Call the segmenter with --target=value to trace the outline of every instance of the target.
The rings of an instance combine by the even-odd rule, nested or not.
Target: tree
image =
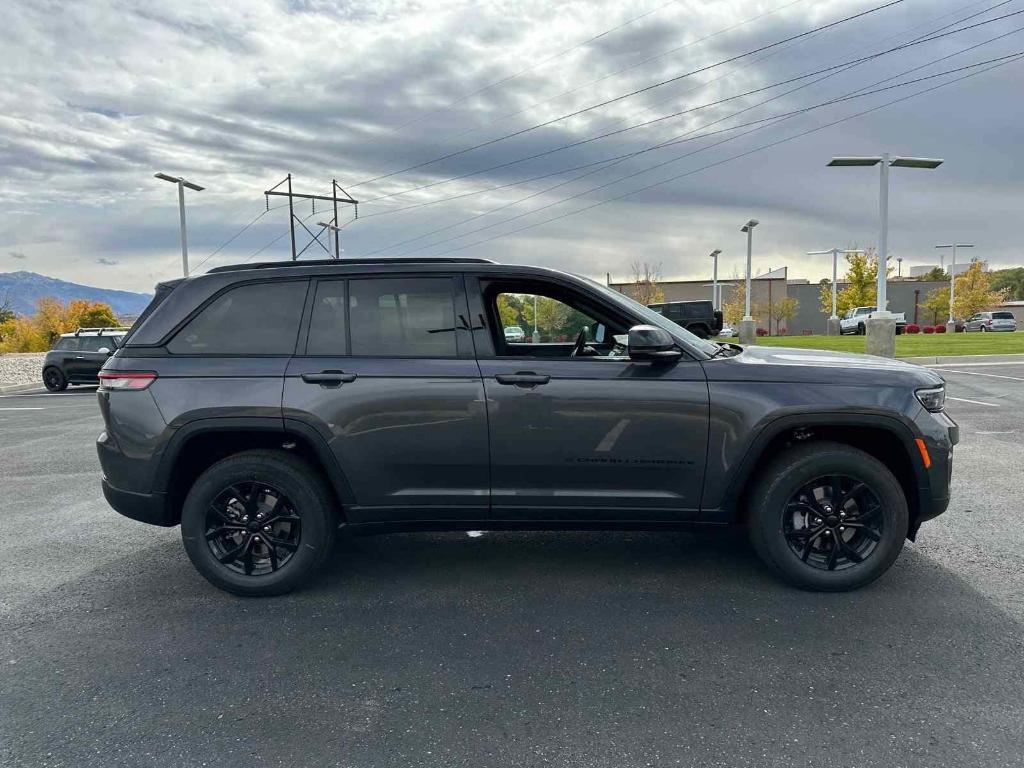
[[[12,301],[8,295],[4,294],[0,299],[0,325],[14,319],[16,316],[12,308]]]
[[[92,302],[84,300],[73,300],[68,306],[67,313],[69,321],[76,327],[115,327],[119,325],[119,321],[109,304],[101,302]]]
[[[947,317],[949,309],[949,287],[931,290],[921,304],[921,307],[927,312],[931,313],[932,319],[930,324],[933,325],[937,323],[940,316]]]
[[[941,281],[950,279],[948,273],[939,267],[935,267],[925,273],[915,278],[920,281]]]
[[[837,293],[837,312],[841,316],[850,308],[861,306],[875,306],[877,295],[878,259],[873,249],[848,253],[845,257],[848,265],[845,280],[846,286]],[[822,281],[820,294],[822,311],[831,316],[831,282]],[[892,268],[887,268],[887,275],[892,273]]]
[[[745,282],[739,280],[733,286],[728,298],[723,301],[722,309],[724,322],[734,327],[738,326],[745,314]],[[758,325],[762,318],[767,315],[766,305],[754,302],[751,307],[751,316]]]
[[[998,306],[1005,300],[1010,289],[1007,288],[992,290],[990,286],[990,275],[983,270],[981,262],[973,262],[969,268],[955,279],[954,316],[964,319],[978,312]]]
[[[776,331],[780,333],[783,323],[787,323],[795,316],[799,306],[798,299],[791,297],[786,297],[773,303],[769,311],[770,319],[775,321]]]
[[[997,270],[990,273],[991,285],[991,290],[1000,290],[1007,289],[1007,300],[1024,300],[1024,267],[1016,267],[1008,269]]]
[[[660,271],[660,264],[652,265],[646,262],[641,262],[634,260],[631,265],[632,275],[632,283],[629,289],[632,298],[645,305],[663,302],[665,297],[662,289],[658,284],[661,278]]]

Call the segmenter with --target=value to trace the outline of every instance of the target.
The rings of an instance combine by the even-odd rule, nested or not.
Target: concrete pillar
[[[956,325],[955,321],[951,321],[946,323],[946,330],[948,334],[955,334],[956,329]]]
[[[840,335],[840,318],[831,318],[831,316],[828,320],[827,329],[827,335],[832,336],[836,336]]]
[[[865,321],[866,331],[866,354],[892,358],[895,357],[895,336],[896,320],[892,317],[870,317]]]
[[[756,322],[753,320],[741,320],[739,330],[739,343],[742,345],[751,345],[756,344]]]

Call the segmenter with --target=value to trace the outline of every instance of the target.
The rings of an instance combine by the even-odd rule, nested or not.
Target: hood
[[[806,383],[830,383],[850,385],[933,386],[943,383],[944,379],[936,371],[904,361],[862,354],[779,347],[762,347],[751,345],[743,348],[743,352],[731,358],[721,358],[709,361],[704,366],[709,380],[734,380]]]

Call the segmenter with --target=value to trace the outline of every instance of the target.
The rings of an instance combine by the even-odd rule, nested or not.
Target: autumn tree
[[[841,317],[848,309],[860,306],[875,306],[877,294],[878,260],[873,248],[868,250],[847,253],[845,257],[848,265],[844,281],[846,285],[837,293],[837,312]],[[825,313],[831,315],[831,283],[823,283],[820,292],[821,307]],[[892,273],[892,268],[887,268],[887,275]]]
[[[1006,300],[1009,288],[993,290],[990,285],[990,275],[983,270],[981,262],[974,262],[966,271],[956,277],[955,282],[954,305],[954,315],[962,319],[969,317],[977,312],[983,311],[999,305]]]
[[[948,316],[949,306],[949,287],[936,289],[930,291],[921,305],[924,310],[931,314],[932,319],[930,324],[933,325],[937,323],[940,317],[944,318]]]
[[[2,295],[4,296],[0,296],[0,325],[14,319],[16,315],[12,308],[13,302],[7,294]]]
[[[941,281],[949,279],[949,275],[940,267],[933,267],[932,269],[916,278],[918,281]]]
[[[724,322],[733,327],[738,327],[745,314],[745,304],[746,290],[744,281],[738,281],[733,286],[728,298],[723,302],[722,309]],[[759,326],[763,317],[767,316],[767,306],[753,301],[751,308],[751,316]]]
[[[771,320],[775,320],[775,325],[777,332],[781,333],[781,326],[794,318],[800,305],[797,299],[793,297],[787,297],[774,302],[771,306],[768,311]]]
[[[659,283],[661,279],[660,264],[651,264],[634,260],[631,264],[632,280],[629,290],[631,297],[645,305],[663,302],[665,297]]]
[[[989,273],[991,280],[990,286],[992,290],[1007,290],[1007,296],[1006,300],[1024,300],[1024,267],[1015,267],[1006,269],[993,271]]]

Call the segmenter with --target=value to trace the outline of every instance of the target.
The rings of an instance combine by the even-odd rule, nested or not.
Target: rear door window
[[[318,283],[311,315],[306,351],[308,355],[342,356],[348,354],[346,291],[346,280],[323,280]]]
[[[101,346],[104,346],[104,340],[97,336],[84,336],[80,338],[80,343],[79,350],[85,352],[97,352]]]
[[[355,279],[348,282],[348,323],[352,355],[378,357],[428,357],[435,358],[454,357],[458,356],[455,308],[455,281],[448,277]]]
[[[307,281],[279,281],[244,285],[233,288],[217,297],[188,322],[166,346],[172,354],[198,355],[291,355],[294,350],[307,287]]]

